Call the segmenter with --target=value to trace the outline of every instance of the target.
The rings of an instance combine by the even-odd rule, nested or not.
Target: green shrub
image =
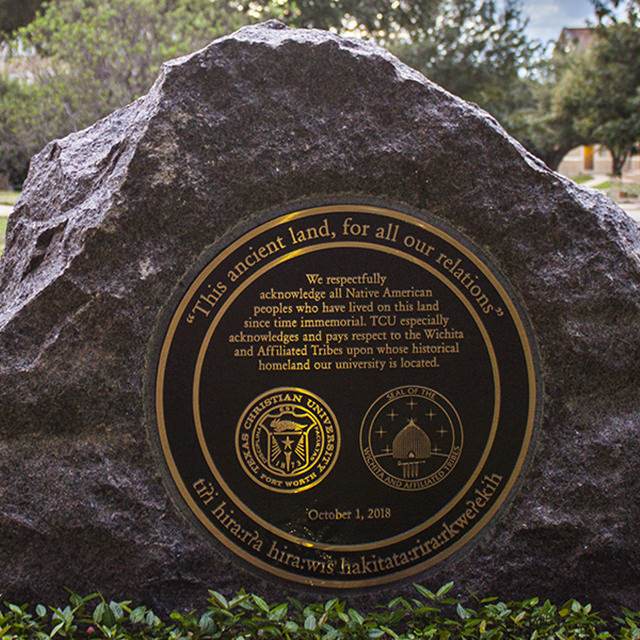
[[[620,198],[633,198],[640,197],[640,184],[634,183],[624,183],[620,185]]]
[[[416,584],[417,597],[409,598],[398,597],[369,613],[360,613],[336,597],[323,603],[305,604],[293,598],[284,603],[270,604],[259,596],[241,591],[230,599],[211,589],[204,613],[176,611],[163,618],[144,606],[133,606],[130,601],[118,602],[105,600],[99,593],[83,597],[72,593],[66,606],[61,608],[39,604],[34,608],[7,603],[0,607],[0,636],[5,638],[45,640],[56,637],[62,639],[86,638],[122,640],[212,640],[216,639],[241,640],[257,639],[310,640],[418,640],[426,639],[541,640],[607,639],[640,640],[640,614],[623,608],[621,616],[605,621],[589,606],[572,599],[561,607],[535,598],[519,602],[502,602],[496,598],[476,599],[473,607],[468,607],[450,594],[454,583],[448,583],[435,592]]]

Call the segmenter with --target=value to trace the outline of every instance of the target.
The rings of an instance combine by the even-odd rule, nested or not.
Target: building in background
[[[582,173],[607,174],[611,173],[612,167],[612,157],[607,148],[602,145],[585,145],[575,148],[565,155],[558,168],[558,172],[564,175],[577,175]],[[623,166],[623,173],[627,172],[640,170],[640,156],[634,155],[629,157]]]
[[[581,52],[587,50],[596,38],[596,33],[594,28],[590,27],[568,28],[564,27],[561,32],[557,42],[557,46],[562,49],[568,54]]]

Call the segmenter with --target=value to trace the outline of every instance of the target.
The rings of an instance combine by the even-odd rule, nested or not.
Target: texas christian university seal
[[[317,395],[302,389],[282,387],[267,391],[252,401],[241,416],[236,429],[236,451],[243,469],[254,482],[273,491],[292,493],[309,489],[321,482],[331,470],[337,458],[340,445],[340,436],[337,421],[330,408]]]

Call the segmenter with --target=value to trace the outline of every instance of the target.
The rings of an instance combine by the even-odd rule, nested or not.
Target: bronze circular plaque
[[[536,357],[530,326],[510,287],[482,251],[458,233],[429,216],[365,204],[335,204],[294,210],[260,224],[202,257],[172,299],[159,329],[152,376],[155,434],[168,469],[168,481],[181,506],[199,521],[213,538],[253,566],[284,579],[310,585],[347,588],[375,585],[411,576],[449,557],[484,529],[508,497],[525,461],[540,410]]]

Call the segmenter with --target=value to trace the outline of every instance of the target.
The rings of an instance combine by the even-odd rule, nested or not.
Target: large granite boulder
[[[317,31],[288,29],[274,22],[237,31],[188,56],[166,63],[150,93],[89,128],[48,144],[33,160],[26,185],[9,223],[7,248],[0,264],[0,531],[1,589],[4,599],[29,601],[64,598],[63,588],[142,600],[160,607],[191,606],[201,601],[207,587],[229,592],[241,586],[274,595],[288,589],[259,578],[207,544],[168,499],[148,438],[143,397],[147,353],[159,311],[178,282],[204,249],[243,220],[269,208],[305,198],[360,194],[430,211],[482,247],[505,274],[528,311],[539,346],[544,387],[544,415],[534,455],[512,503],[488,535],[468,553],[432,570],[424,579],[433,585],[455,578],[458,589],[515,598],[538,594],[561,600],[571,595],[607,608],[621,603],[640,608],[640,476],[636,470],[640,452],[640,236],[638,226],[605,196],[578,186],[554,173],[510,138],[490,115],[448,93],[376,46]]]

